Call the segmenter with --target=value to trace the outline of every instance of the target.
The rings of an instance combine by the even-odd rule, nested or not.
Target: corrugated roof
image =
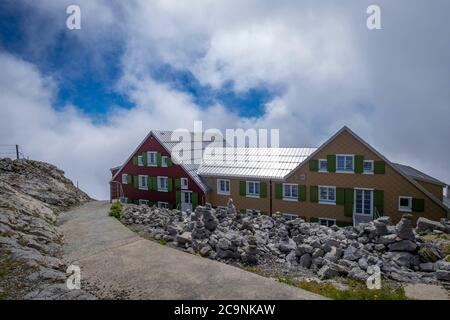
[[[206,140],[202,135],[196,135],[192,132],[184,132],[190,135],[190,141],[182,142],[182,139],[178,139],[178,134],[173,135],[174,131],[169,131],[153,130],[152,133],[158,140],[168,151],[171,155],[172,160],[178,164],[195,180],[197,184],[205,190],[210,189],[203,178],[198,175],[198,171],[202,157],[203,151],[213,142],[217,142],[213,139],[215,138]],[[189,153],[181,155],[176,152],[171,153],[178,144],[182,143],[183,151]],[[225,144],[223,137],[219,140],[217,140],[221,145]]]
[[[203,161],[198,170],[199,176],[213,176],[234,177],[264,179],[282,179],[287,175],[302,162],[312,153],[317,149],[315,148],[234,148],[230,147],[226,148],[216,148],[210,147],[205,149]]]
[[[395,166],[405,174],[414,179],[422,180],[441,185],[445,185],[446,184],[442,182],[437,179],[430,176],[414,168],[409,166],[396,163],[393,163],[394,167]]]

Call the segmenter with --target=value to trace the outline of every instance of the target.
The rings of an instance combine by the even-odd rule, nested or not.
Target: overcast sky
[[[192,128],[194,120],[203,120],[204,128],[280,128],[281,146],[317,146],[345,124],[391,160],[413,166],[445,182],[450,182],[450,20],[450,1],[378,1],[293,1],[187,1],[37,0],[30,1],[2,0],[0,6],[0,144],[19,144],[30,158],[55,163],[94,198],[108,199],[109,168],[121,164],[151,129]],[[381,7],[382,30],[368,30],[366,9],[372,3]],[[72,3],[81,7],[81,30],[68,30],[66,9]]]

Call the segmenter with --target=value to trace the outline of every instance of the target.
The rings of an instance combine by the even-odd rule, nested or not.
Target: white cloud
[[[445,147],[450,138],[449,109],[450,94],[446,87],[450,80],[448,70],[449,45],[447,39],[445,10],[434,4],[411,7],[406,1],[381,1],[383,29],[379,31],[368,31],[365,26],[367,1],[339,4],[334,1],[284,1],[276,3],[269,1],[137,1],[81,1],[84,31],[76,35],[79,40],[94,55],[108,49],[109,42],[115,40],[125,46],[125,53],[122,57],[122,77],[116,89],[130,97],[137,106],[130,110],[115,108],[108,114],[106,124],[96,126],[86,117],[69,107],[57,112],[50,107],[57,83],[44,77],[31,65],[3,55],[0,61],[17,67],[5,69],[0,79],[9,92],[0,96],[2,106],[14,106],[15,110],[8,109],[1,121],[1,136],[27,144],[27,149],[39,158],[56,163],[67,170],[71,177],[81,181],[92,194],[105,196],[108,167],[122,162],[149,129],[191,126],[193,120],[202,119],[210,126],[225,127],[259,127],[280,128],[282,145],[299,146],[316,146],[346,124],[393,160],[410,164],[448,182],[450,178],[450,149]],[[223,84],[231,82],[236,93],[259,86],[279,89],[280,94],[267,104],[263,115],[255,118],[239,118],[219,104],[205,110],[194,103],[190,95],[176,90],[151,78],[149,70],[163,63],[191,73],[202,83],[220,89]],[[40,14],[59,17],[62,3],[40,2]],[[52,33],[43,33],[47,44],[54,41]],[[103,63],[100,54],[96,59]]]

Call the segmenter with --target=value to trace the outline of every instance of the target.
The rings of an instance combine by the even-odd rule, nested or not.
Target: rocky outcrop
[[[410,215],[405,215],[397,225],[392,226],[388,217],[382,217],[372,222],[354,227],[328,227],[306,222],[300,218],[288,221],[279,216],[271,217],[264,215],[239,215],[230,199],[227,208],[212,209],[209,205],[205,207],[199,206],[194,213],[130,205],[125,208],[122,221],[126,224],[144,224],[154,238],[162,238],[189,252],[198,252],[202,256],[221,261],[263,265],[275,262],[281,273],[292,268],[301,268],[312,272],[322,278],[341,276],[363,281],[369,277],[369,270],[378,267],[384,276],[400,282],[421,282],[428,283],[447,281],[449,272],[444,255],[437,246],[421,238],[413,228]],[[175,238],[172,230],[178,230]]]
[[[85,292],[80,290],[69,291],[64,283],[67,277],[65,272],[66,266],[61,259],[62,235],[55,225],[58,213],[70,207],[88,200],[88,196],[73,185],[71,181],[64,177],[64,172],[49,164],[37,161],[0,159],[0,267],[1,271],[0,280],[0,298],[7,299],[84,299],[93,297]]]

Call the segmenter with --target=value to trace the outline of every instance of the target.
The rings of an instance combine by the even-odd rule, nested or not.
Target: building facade
[[[351,225],[370,221],[382,215],[389,215],[394,222],[399,220],[404,213],[412,213],[415,220],[420,216],[435,220],[448,217],[448,208],[443,201],[443,188],[445,184],[413,168],[391,162],[349,129],[345,127],[318,148],[253,148],[231,149],[235,156],[234,160],[224,164],[219,164],[204,159],[195,171],[195,178],[187,181],[201,201],[191,202],[193,208],[197,204],[208,202],[215,206],[225,206],[231,197],[237,208],[243,213],[259,212],[265,214],[279,213],[291,217],[302,217],[308,221],[326,224]],[[182,208],[179,182],[173,182],[172,187],[162,194],[157,180],[157,190],[151,189],[152,184],[140,176],[158,177],[163,176],[177,180],[187,176],[182,166],[148,167],[139,164],[149,160],[144,155],[141,160],[135,158],[144,152],[155,151],[170,159],[170,152],[155,138],[144,143],[121,169],[115,168],[113,181],[122,181],[125,199],[148,199],[148,204],[169,203],[169,207]],[[120,184],[112,183],[112,198],[120,198],[113,191]],[[120,174],[130,174],[134,179],[126,178],[121,178]],[[139,187],[148,182],[148,189],[142,191]],[[133,182],[135,178],[143,179],[142,184]]]

